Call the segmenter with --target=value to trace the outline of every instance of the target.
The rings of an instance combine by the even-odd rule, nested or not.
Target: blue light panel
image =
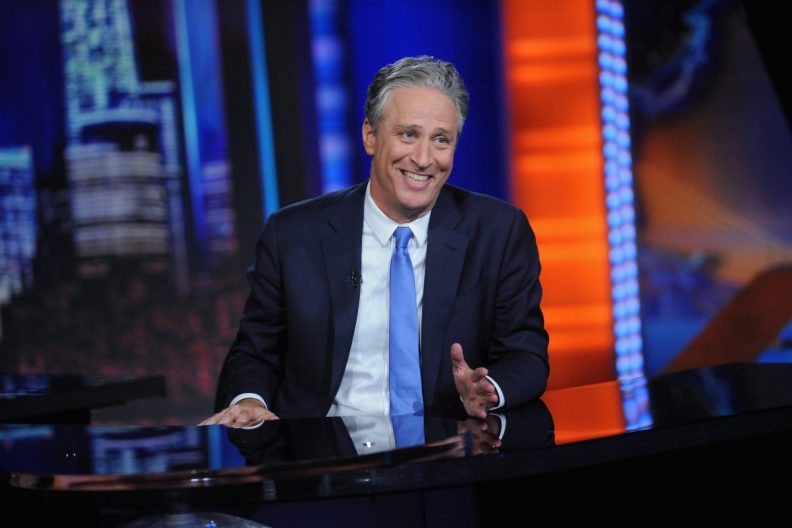
[[[312,43],[318,123],[323,192],[330,192],[348,187],[352,183],[351,172],[351,158],[354,148],[346,128],[346,117],[349,110],[349,92],[351,87],[347,86],[344,79],[344,70],[346,55],[343,41],[337,24],[340,8],[337,0],[311,0],[309,4],[311,21]]]
[[[259,0],[247,0],[246,6],[251,63],[251,70],[253,81],[253,90],[258,151],[260,170],[262,208],[265,219],[279,208],[279,198],[277,174],[267,71],[267,63],[263,19]]]
[[[193,221],[195,231],[194,235],[200,254],[204,254],[207,243],[206,229],[202,189],[202,176],[200,147],[196,101],[192,75],[192,60],[190,49],[188,26],[185,0],[174,0],[173,6],[174,10],[182,108],[184,127],[185,143]]]

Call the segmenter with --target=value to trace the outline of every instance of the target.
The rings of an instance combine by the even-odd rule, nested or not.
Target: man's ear
[[[368,119],[365,119],[362,126],[362,138],[365,151],[371,156],[374,155],[376,139],[375,131],[374,130]]]

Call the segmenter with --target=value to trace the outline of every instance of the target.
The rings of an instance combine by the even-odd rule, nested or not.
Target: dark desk
[[[86,424],[90,423],[90,414],[92,409],[122,404],[136,399],[166,396],[165,379],[161,376],[134,377],[130,376],[89,376],[0,373],[0,423],[19,423]]]
[[[549,392],[539,401],[507,412],[502,448],[493,452],[475,431],[460,432],[470,425],[452,418],[426,417],[426,445],[393,450],[387,417],[350,419],[324,418],[270,422],[250,431],[211,427],[0,426],[0,492],[28,511],[44,503],[50,512],[75,515],[109,527],[113,522],[165,510],[165,502],[256,518],[273,526],[312,526],[318,523],[343,526],[441,526],[514,525],[514,518],[560,521],[606,521],[610,524],[643,524],[647,521],[772,525],[792,521],[792,515],[776,494],[792,473],[792,365],[736,364],[663,375],[655,378],[606,383]]]

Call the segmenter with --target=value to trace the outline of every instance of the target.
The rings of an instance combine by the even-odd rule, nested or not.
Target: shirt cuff
[[[263,398],[259,395],[255,393],[242,393],[234,398],[230,403],[229,406],[230,407],[236,404],[241,400],[250,398],[258,400],[260,402],[268,409],[267,405]]]
[[[495,388],[498,396],[499,400],[497,405],[489,409],[490,411],[499,409],[505,407],[505,399],[502,391],[500,387],[494,379],[489,376],[485,376],[487,380],[491,382]]]
[[[259,401],[268,409],[267,405],[263,398],[257,394],[253,393],[244,393],[237,396],[233,399],[229,405],[230,407],[236,404],[241,400],[250,398],[255,399]],[[265,422],[265,420],[254,425],[241,427],[240,429],[245,430],[249,430],[256,429],[262,426]]]
[[[499,440],[502,440],[505,434],[507,420],[505,415],[500,413],[491,413],[491,414],[499,419],[500,423],[500,429],[498,437]]]

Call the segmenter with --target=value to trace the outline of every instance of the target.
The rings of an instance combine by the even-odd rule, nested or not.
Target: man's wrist
[[[237,404],[249,399],[257,401],[266,409],[268,409],[267,405],[263,398],[259,395],[255,393],[243,393],[233,398],[229,405],[229,407]]]
[[[501,389],[497,382],[492,378],[488,375],[484,377],[494,386],[498,399],[498,403],[494,406],[489,408],[488,410],[491,411],[495,410],[500,409],[505,406],[505,398]]]

